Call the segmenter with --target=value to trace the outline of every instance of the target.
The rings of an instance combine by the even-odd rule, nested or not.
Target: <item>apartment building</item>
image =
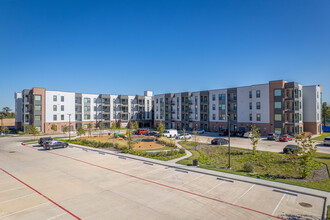
[[[194,129],[203,129],[207,131],[217,132],[220,130],[228,128],[228,120],[230,120],[230,130],[235,131],[240,130],[249,131],[252,125],[256,125],[260,130],[263,135],[273,132],[280,134],[286,133],[295,134],[303,132],[310,132],[317,134],[321,132],[321,118],[322,88],[320,85],[308,86],[303,86],[296,82],[289,82],[282,80],[277,80],[263,84],[232,88],[193,92],[173,93],[154,95],[154,126],[156,127],[161,120],[165,125],[166,128],[185,129],[189,130]]]
[[[16,128],[24,130],[24,125],[34,125],[40,132],[47,133],[52,133],[51,126],[56,124],[57,132],[63,131],[64,126],[73,131],[80,127],[87,128],[90,123],[95,129],[102,124],[108,129],[114,122],[118,126],[123,127],[127,127],[129,121],[137,121],[141,127],[145,127],[152,126],[153,122],[153,95],[151,91],[145,91],[143,95],[122,95],[100,94],[89,94],[60,91],[51,91],[44,88],[34,88],[30,89],[25,89],[21,92],[15,92],[15,99]]]

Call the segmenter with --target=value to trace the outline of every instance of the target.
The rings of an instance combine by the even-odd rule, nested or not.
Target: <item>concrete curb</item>
[[[85,146],[74,144],[68,145],[85,150],[95,151],[117,156],[122,157],[133,159],[141,161],[160,165],[165,166],[171,168],[203,174],[209,175],[229,180],[234,181],[238,181],[250,183],[264,186],[292,192],[307,195],[316,197],[324,199],[324,203],[322,219],[326,219],[327,205],[330,205],[329,200],[330,202],[330,193],[328,192],[314,189],[298,186],[277,182],[250,177],[242,176],[234,174],[217,171],[210,170],[197,167],[176,164],[170,161],[161,161],[149,158],[142,157],[134,155],[132,155],[101,149]],[[177,159],[183,159],[183,157]]]

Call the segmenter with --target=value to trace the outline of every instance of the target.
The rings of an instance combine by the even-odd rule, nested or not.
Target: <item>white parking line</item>
[[[272,213],[273,216],[274,214],[278,208],[280,204],[284,198],[286,194],[283,194],[282,198],[280,200]]]
[[[217,184],[213,187],[204,193],[205,194],[209,192],[219,186],[223,183],[225,182],[223,181],[221,181],[221,182]]]
[[[14,215],[18,213],[23,212],[27,210],[28,210],[42,206],[46,204],[50,204],[50,202],[46,202],[35,206],[24,209],[14,212],[11,213],[6,215],[0,216],[0,219]]]
[[[185,185],[189,184],[198,179],[204,176],[202,175],[200,175],[198,176],[192,180],[188,182],[182,184],[177,187],[181,187]]]
[[[22,186],[18,187],[6,190],[2,191],[0,191],[0,193],[6,192],[18,189],[27,188],[25,186]]]
[[[249,189],[238,198],[232,203],[235,204],[244,196],[256,185],[254,183]]]
[[[68,213],[65,212],[60,214],[47,219],[47,220],[51,220],[64,215]]]
[[[27,195],[22,196],[12,199],[1,202],[0,203],[1,204],[13,201],[23,198],[33,195],[38,195],[36,193],[32,193]]]

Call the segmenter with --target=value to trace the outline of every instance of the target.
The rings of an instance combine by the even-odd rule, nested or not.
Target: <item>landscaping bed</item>
[[[312,139],[313,140],[320,141],[324,141],[325,137],[330,137],[330,133],[329,132],[325,132],[323,133],[319,136]]]
[[[315,154],[312,164],[316,169],[311,171],[309,175],[305,178],[302,177],[301,170],[302,169],[295,155],[258,151],[257,150],[255,156],[251,150],[231,147],[231,169],[227,169],[228,165],[228,147],[222,146],[216,146],[216,147],[200,143],[195,147],[195,142],[187,142],[181,141],[180,145],[191,151],[193,156],[178,162],[179,164],[191,165],[193,159],[199,159],[199,167],[209,169],[253,177],[276,181],[313,188],[326,191],[330,191],[329,167],[330,167],[330,154],[316,153]],[[251,171],[247,169],[251,167]]]

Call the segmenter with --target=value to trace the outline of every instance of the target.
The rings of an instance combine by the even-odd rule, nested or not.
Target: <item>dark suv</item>
[[[43,137],[41,138],[40,138],[38,142],[39,144],[39,145],[43,146],[45,142],[53,140],[51,137]]]
[[[279,135],[275,133],[269,133],[267,136],[267,140],[277,140],[279,137]]]

